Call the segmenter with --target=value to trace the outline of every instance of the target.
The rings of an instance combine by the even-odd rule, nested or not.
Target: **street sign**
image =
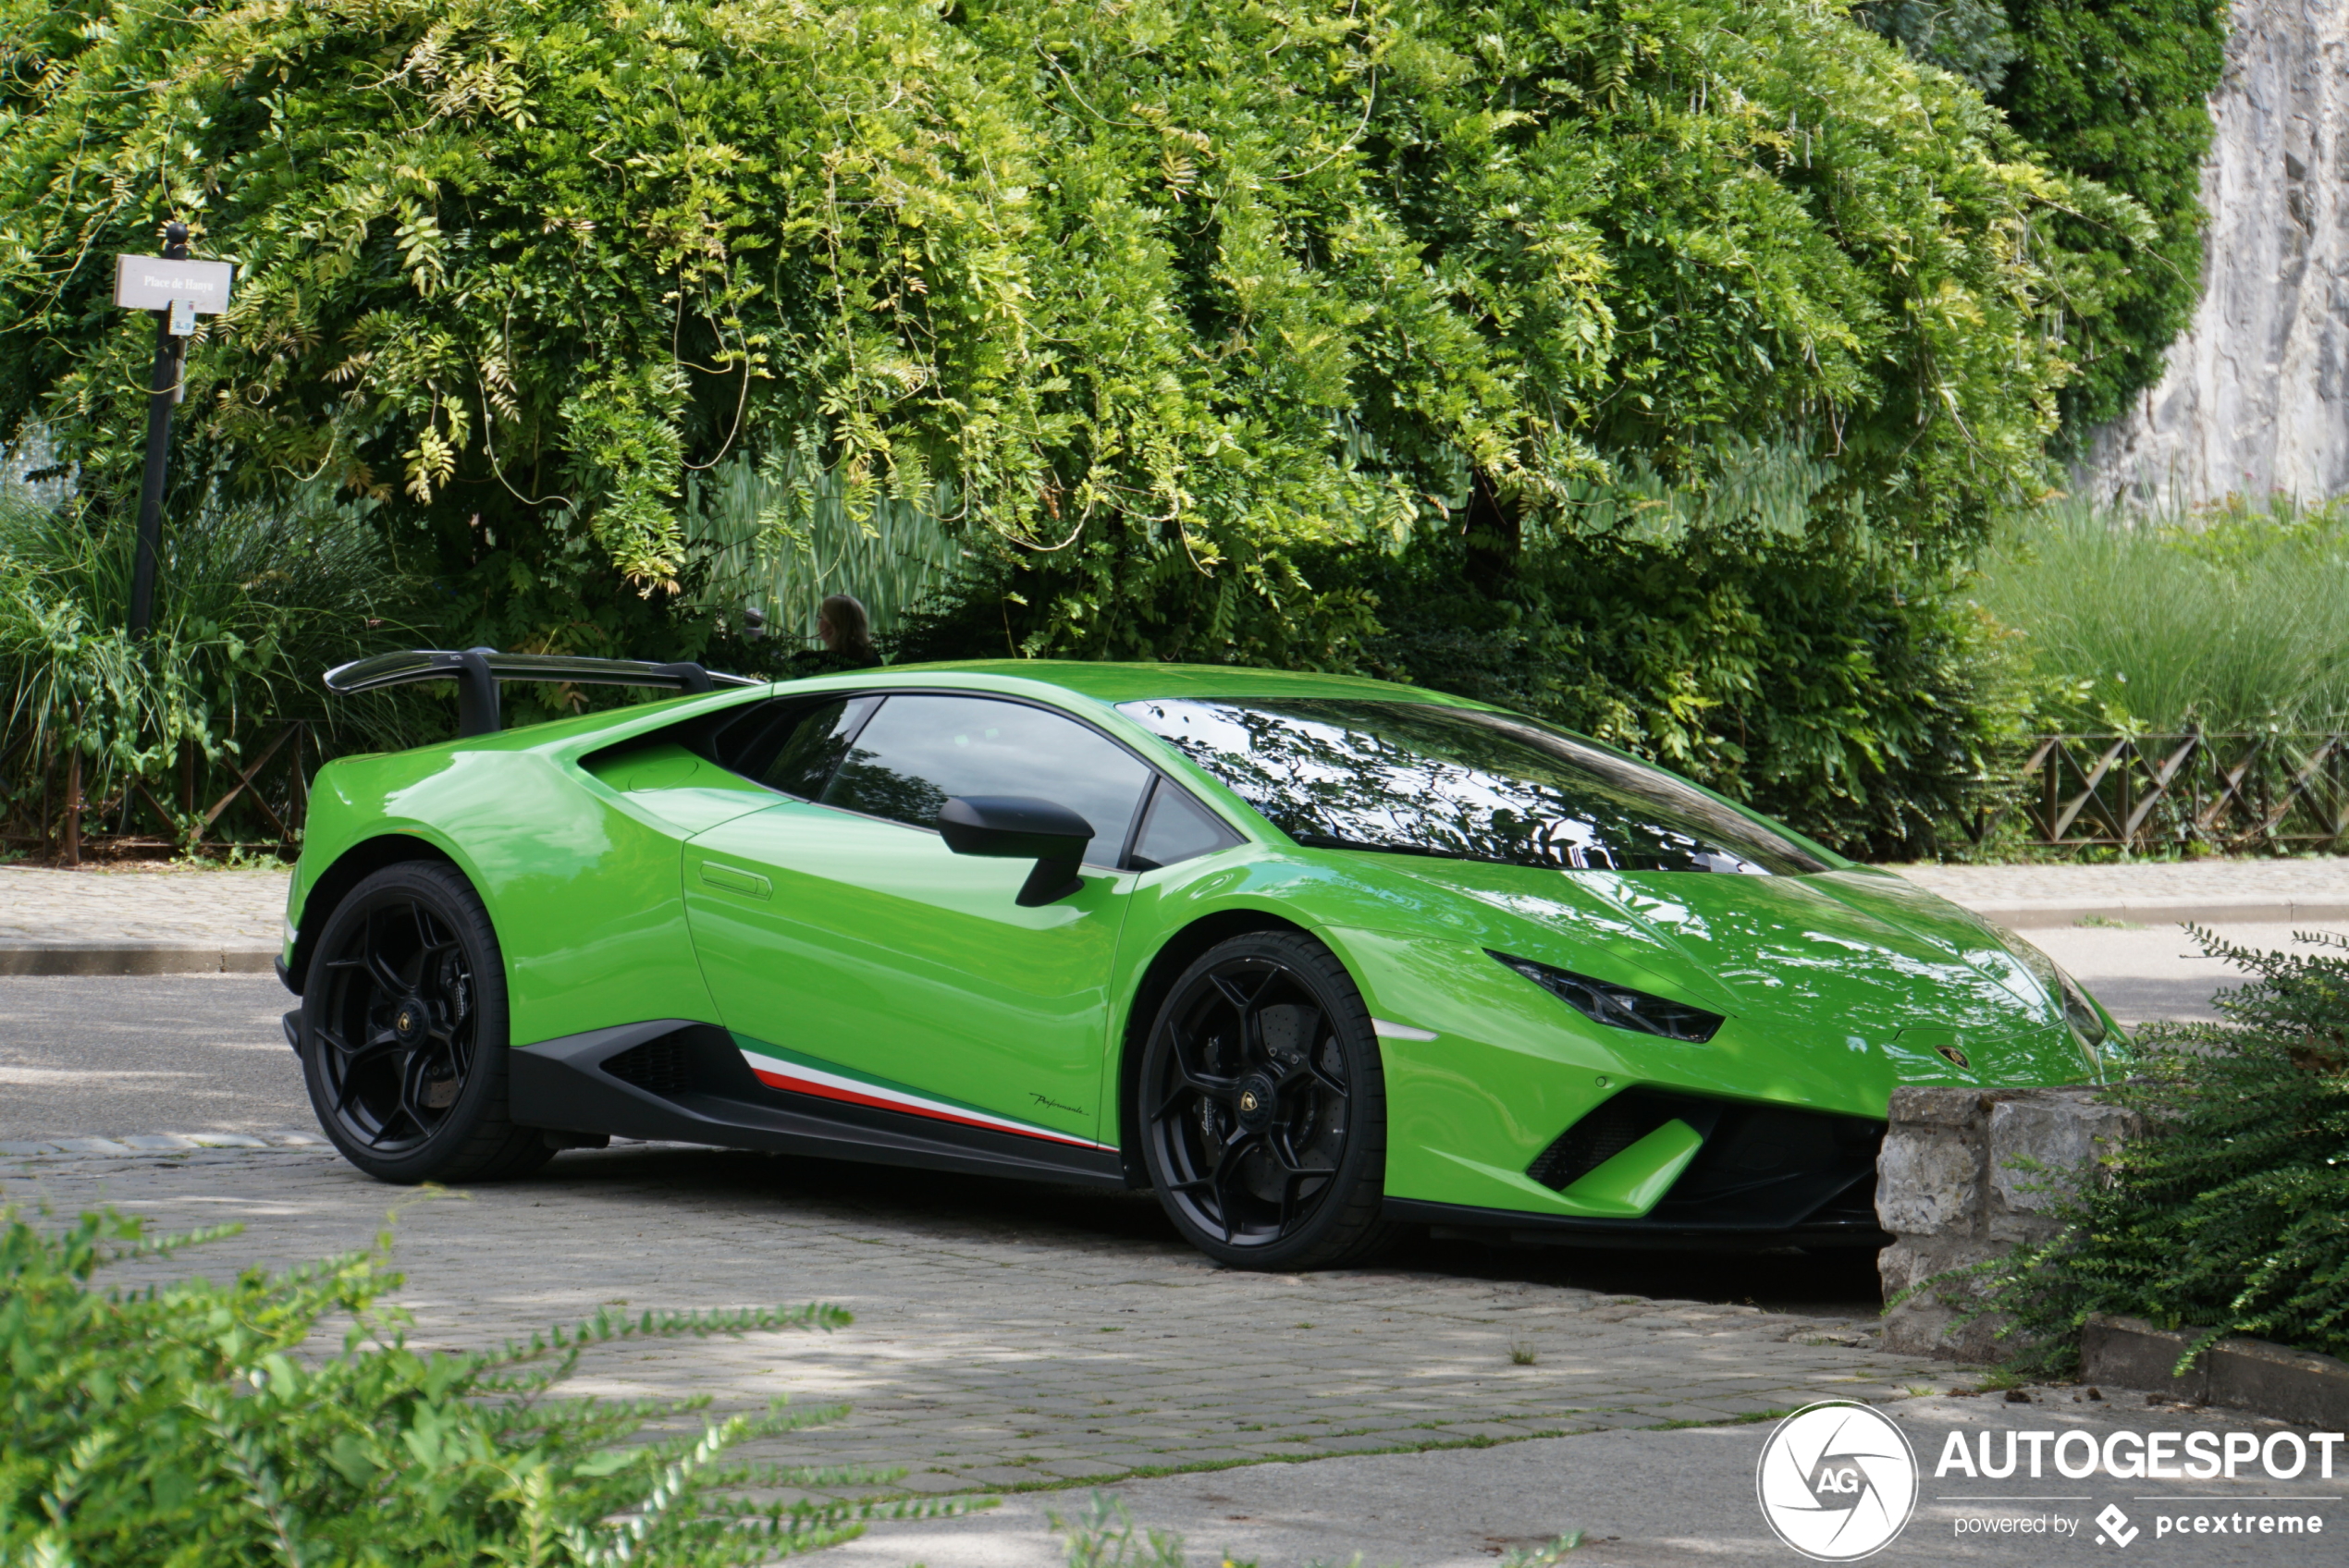
[[[149,417],[128,623],[133,637],[143,637],[151,628],[173,408],[183,394],[182,361],[199,314],[219,314],[227,309],[233,274],[230,263],[190,260],[187,255],[188,228],[177,219],[164,225],[165,256],[117,255],[114,303],[120,308],[155,312],[155,352],[151,374]]]
[[[227,309],[234,269],[231,263],[118,254],[114,302],[118,307],[136,310],[167,311],[175,300],[190,301],[196,314],[219,314]]]

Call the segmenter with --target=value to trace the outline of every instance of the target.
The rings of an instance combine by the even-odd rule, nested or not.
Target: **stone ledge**
[[[81,975],[86,976],[130,976],[203,973],[225,974],[271,974],[277,949],[165,944],[43,944],[0,943],[0,976]]]
[[[2143,1126],[2137,1113],[2099,1102],[2095,1088],[1982,1089],[1903,1084],[1892,1092],[1876,1201],[1879,1223],[1896,1238],[1877,1257],[1886,1301],[1912,1292],[1887,1310],[1882,1346],[1890,1352],[1980,1362],[2003,1360],[2025,1344],[1998,1338],[2007,1322],[1997,1316],[1970,1316],[1983,1304],[1982,1287],[1971,1278],[1929,1281],[2052,1237],[2058,1225],[2051,1213]]]
[[[2349,1430],[2349,1365],[2336,1358],[2243,1337],[2225,1339],[2207,1350],[2184,1377],[2172,1376],[2172,1369],[2197,1336],[2192,1333],[2160,1329],[2139,1319],[2097,1314],[2086,1320],[2082,1339],[2082,1380],[2163,1391],[2184,1402],[2222,1405],[2331,1431]]]

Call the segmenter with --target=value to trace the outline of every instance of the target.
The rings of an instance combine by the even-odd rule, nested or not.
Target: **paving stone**
[[[366,1243],[397,1207],[395,1262],[418,1345],[479,1347],[609,1305],[630,1310],[833,1300],[857,1315],[845,1331],[602,1346],[584,1360],[577,1390],[619,1397],[709,1392],[722,1413],[785,1396],[801,1408],[851,1404],[845,1420],[763,1441],[752,1452],[773,1462],[906,1468],[900,1488],[918,1494],[1101,1477],[1161,1469],[1707,1419],[1861,1392],[1895,1397],[1922,1367],[1914,1359],[1790,1342],[1812,1319],[1638,1301],[1408,1268],[1353,1270],[1291,1280],[1217,1269],[1166,1234],[1139,1199],[1099,1198],[1101,1223],[1024,1224],[870,1198],[835,1168],[653,1145],[564,1154],[537,1178],[448,1197],[374,1184],[323,1150],[194,1147],[167,1160],[123,1158],[129,1141],[77,1140],[94,1153],[0,1158],[0,1201],[68,1214],[109,1202],[169,1231],[241,1219],[244,1234],[189,1255],[113,1269],[125,1282],[300,1262]],[[1531,1336],[1543,1348],[1536,1366],[1509,1366],[1508,1344]]]
[[[1512,1440],[1528,1436],[1528,1428],[1519,1424],[1489,1421],[1476,1422],[1446,1423],[1425,1433],[1431,1439],[1447,1441],[1482,1438],[1497,1440]]]
[[[1013,1487],[1029,1484],[1037,1478],[1026,1466],[998,1465],[978,1467],[957,1473],[965,1484],[974,1483],[988,1487]]]
[[[205,867],[69,871],[0,865],[0,945],[203,945],[276,949],[281,942],[289,872],[282,870],[223,870]]]

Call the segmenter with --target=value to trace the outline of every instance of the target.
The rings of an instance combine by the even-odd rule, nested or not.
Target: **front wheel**
[[[306,978],[300,1029],[306,1085],[323,1129],[347,1159],[372,1177],[392,1182],[493,1180],[523,1174],[545,1163],[553,1152],[539,1131],[514,1125],[508,1116],[508,1013],[502,954],[486,911],[468,881],[451,866],[401,862],[363,879],[328,918]]]
[[[1225,940],[1197,960],[1174,985],[1144,1047],[1136,1119],[1150,1178],[1169,1217],[1193,1245],[1227,1266],[1265,1270],[1310,1269],[1361,1261],[1388,1241],[1395,1228],[1381,1219],[1385,1145],[1384,1082],[1376,1040],[1366,1007],[1346,969],[1323,945],[1299,932],[1262,932]]]

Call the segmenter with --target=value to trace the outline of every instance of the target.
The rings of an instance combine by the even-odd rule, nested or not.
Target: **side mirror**
[[[1037,863],[1015,900],[1022,907],[1039,907],[1076,892],[1082,885],[1077,874],[1084,851],[1094,836],[1093,827],[1077,813],[1053,802],[1031,797],[953,797],[942,806],[936,823],[950,851],[958,854],[1031,860]]]

